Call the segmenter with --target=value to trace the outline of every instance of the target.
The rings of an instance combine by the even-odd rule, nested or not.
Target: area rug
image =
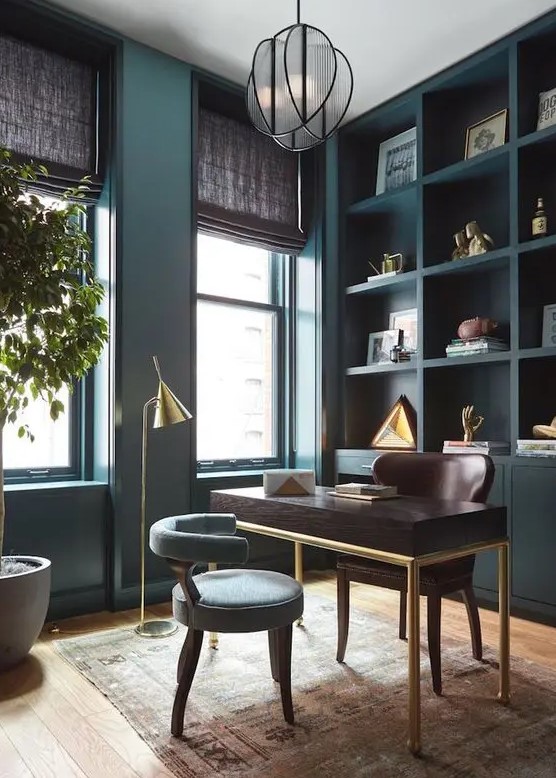
[[[169,733],[177,660],[185,633],[183,627],[171,638],[150,641],[136,635],[132,629],[120,629],[55,642],[57,650],[116,706],[176,778],[246,777],[299,778],[393,778],[556,778],[556,672],[516,658],[512,663],[512,703],[506,708],[495,701],[498,677],[495,653],[487,648],[482,664],[472,659],[470,645],[443,640],[443,697],[432,694],[426,646],[422,650],[422,757],[412,757],[407,750],[407,644],[398,639],[396,622],[353,609],[345,664],[335,661],[336,613],[334,602],[307,595],[303,627],[293,627],[292,688],[296,725],[284,723],[278,685],[271,680],[266,633],[221,635],[218,650],[210,649],[206,639],[188,702],[184,735],[178,740]]]

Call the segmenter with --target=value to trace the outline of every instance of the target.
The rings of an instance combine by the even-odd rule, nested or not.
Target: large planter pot
[[[28,565],[28,569],[19,573],[0,577],[0,671],[12,667],[25,657],[36,640],[44,624],[50,598],[51,562],[45,558],[30,556],[18,556],[9,558]]]

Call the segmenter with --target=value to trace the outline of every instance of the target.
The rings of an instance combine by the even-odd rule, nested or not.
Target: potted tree
[[[90,239],[82,227],[83,199],[87,190],[86,179],[77,187],[66,192],[61,200],[49,201],[32,193],[39,178],[48,176],[47,170],[39,165],[14,163],[9,151],[0,148],[0,670],[12,666],[25,656],[36,639],[44,623],[50,595],[50,561],[42,558],[2,556],[5,512],[2,446],[3,431],[8,424],[16,425],[18,437],[40,435],[40,430],[33,430],[23,423],[22,414],[31,401],[41,398],[49,404],[51,419],[56,420],[65,409],[56,394],[65,384],[71,388],[73,380],[83,377],[98,360],[108,337],[108,323],[96,313],[104,294],[103,287],[94,276],[89,257]]]

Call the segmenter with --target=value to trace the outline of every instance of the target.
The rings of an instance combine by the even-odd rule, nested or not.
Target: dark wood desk
[[[419,567],[496,548],[499,553],[499,602],[500,624],[499,654],[500,666],[498,699],[505,704],[509,699],[509,546],[506,522],[506,508],[475,503],[406,497],[370,502],[330,496],[331,487],[317,487],[314,496],[265,496],[262,487],[211,491],[210,511],[236,514],[238,528],[256,533],[293,541],[296,545],[296,577],[302,580],[300,545],[305,544],[384,561],[406,567],[408,578],[408,628],[409,748],[414,753],[420,752],[420,704]]]

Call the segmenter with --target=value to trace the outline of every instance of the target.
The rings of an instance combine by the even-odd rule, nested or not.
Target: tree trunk
[[[0,425],[0,574],[2,567],[2,557],[3,549],[4,529],[5,510],[4,495],[3,461],[3,427]]]

